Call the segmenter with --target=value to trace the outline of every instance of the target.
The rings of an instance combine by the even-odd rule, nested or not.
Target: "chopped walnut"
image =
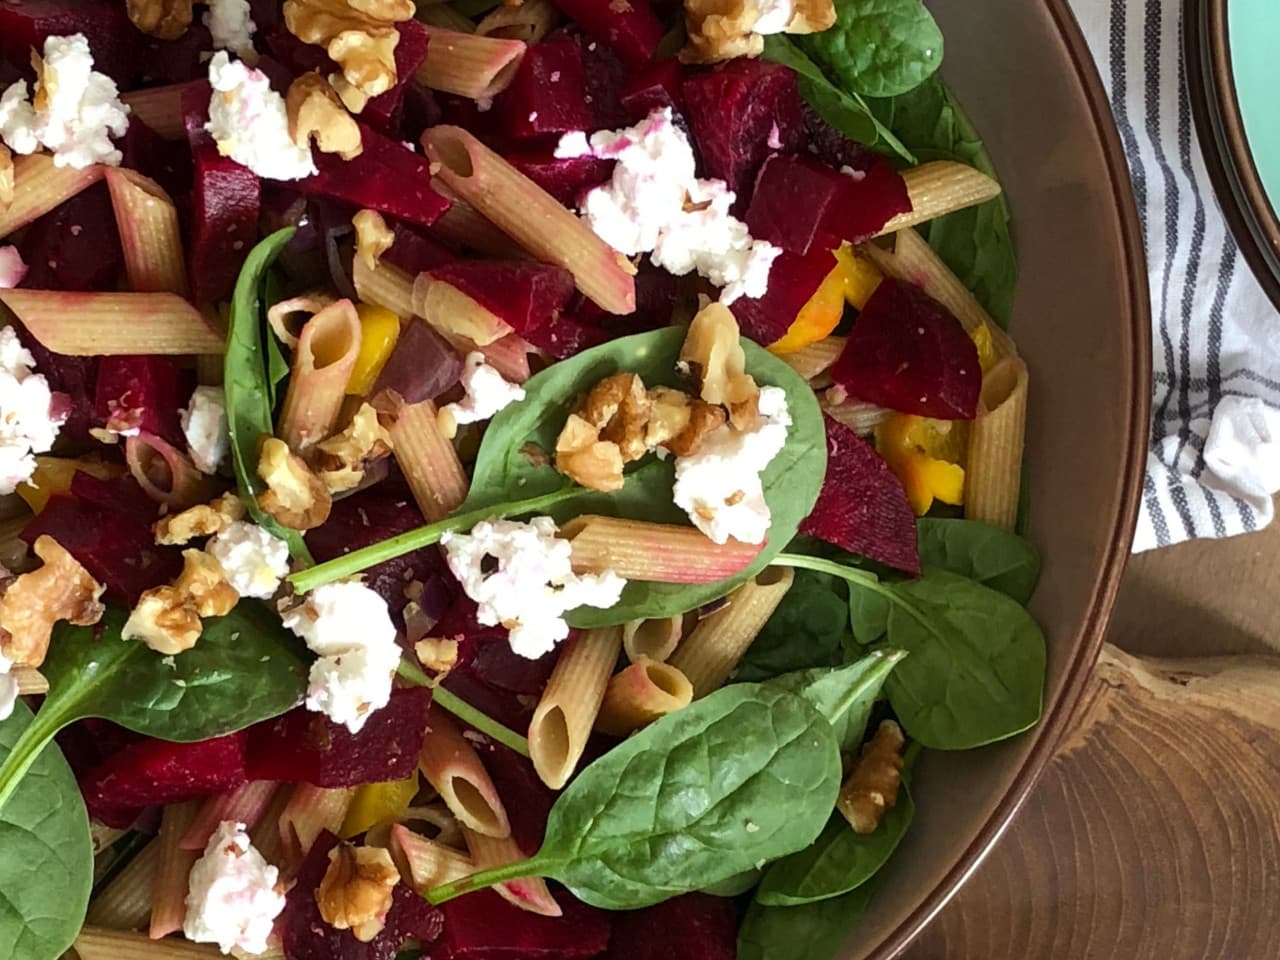
[[[329,55],[341,68],[345,80],[369,98],[390,90],[397,82],[394,53],[399,37],[394,25],[412,18],[415,8],[412,0],[285,0],[283,11],[287,29],[304,42],[323,46]]]
[[[394,448],[389,431],[380,423],[376,410],[368,403],[363,403],[345,429],[317,445],[316,463],[320,479],[331,493],[339,493],[355,488],[363,479],[365,470],[369,462],[388,456]]]
[[[329,866],[316,891],[316,899],[322,919],[336,930],[351,930],[356,939],[368,943],[381,931],[392,903],[393,891],[401,876],[387,850],[371,846],[355,847],[343,841],[329,852]]]
[[[184,569],[172,585],[190,599],[200,617],[225,616],[239,601],[239,594],[228,581],[218,560],[204,550],[188,549],[183,551]]]
[[[603,492],[615,492],[623,487],[623,459],[618,444],[598,439],[600,430],[577,414],[570,414],[557,440],[555,464],[557,470],[584,486]]]
[[[753,429],[757,419],[759,390],[753,378],[745,372],[745,353],[741,345],[737,321],[727,307],[718,302],[708,304],[693,318],[679,357],[679,366],[697,379],[702,401],[727,407],[731,424],[741,430]]]
[[[15,195],[15,170],[11,150],[5,145],[0,142],[0,211],[4,211],[12,202]]]
[[[374,210],[362,209],[353,216],[352,221],[356,237],[356,256],[360,258],[370,270],[376,269],[380,257],[394,244],[395,234],[387,225],[381,214]]]
[[[697,63],[715,63],[739,57],[758,57],[763,51],[763,35],[755,31],[762,16],[758,0],[685,0],[686,24],[689,44],[680,54],[681,61]],[[780,31],[790,34],[803,34],[824,31],[836,23],[834,0],[795,0],[790,18]],[[769,32],[779,32],[775,24]]]
[[[360,114],[365,108],[371,98],[349,82],[341,73],[334,73],[329,75],[328,80],[330,85],[346,108],[353,114]]]
[[[601,439],[618,445],[624,463],[631,462],[644,456],[648,449],[645,443],[645,429],[649,419],[651,406],[646,388],[641,378],[633,373],[619,373],[601,380],[589,393],[579,413],[588,422],[599,429]]]
[[[42,566],[11,581],[0,600],[0,647],[7,658],[16,665],[39,667],[44,660],[54,624],[62,619],[76,625],[90,625],[98,622],[104,611],[100,598],[104,588],[94,580],[85,568],[52,537],[43,534],[34,542],[33,551],[43,562]]]
[[[290,138],[299,146],[305,149],[313,139],[321,152],[338,154],[342,159],[349,160],[361,155],[363,148],[360,130],[356,122],[346,110],[335,92],[320,74],[311,71],[295,79],[287,91],[286,106]]]
[[[885,810],[896,804],[903,761],[902,751],[905,741],[901,729],[895,721],[885,720],[880,726],[871,740],[864,745],[854,769],[842,785],[836,806],[857,834],[868,834],[874,832]]]
[[[267,484],[267,490],[258,496],[259,507],[285,526],[297,530],[308,530],[323,524],[328,518],[332,505],[332,497],[324,482],[279,438],[269,436],[262,444],[257,470],[258,476]]]
[[[244,518],[245,514],[244,505],[234,493],[227,493],[208,504],[200,504],[161,519],[155,526],[156,543],[162,545],[183,545],[197,538],[216,535],[228,528],[231,524]]]
[[[674,388],[657,387],[650,390],[651,414],[645,435],[645,442],[650,449],[664,447],[677,457],[692,456],[699,450],[705,437],[727,421],[723,407],[710,404]]]
[[[193,599],[175,586],[160,586],[144,592],[128,618],[121,635],[125,639],[140,639],[148,648],[165,655],[178,654],[194,646],[202,633],[202,624]]]
[[[456,639],[430,637],[417,641],[414,648],[418,658],[424,667],[439,673],[444,673],[450,670],[456,664],[459,644]]]
[[[182,36],[190,26],[193,16],[193,0],[125,0],[128,17],[135,27],[144,33],[163,40],[172,40]]]

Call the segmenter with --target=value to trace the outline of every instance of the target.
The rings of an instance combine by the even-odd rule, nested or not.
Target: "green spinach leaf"
[[[846,655],[852,657],[857,655],[858,645],[864,646],[875,642],[883,637],[887,629],[891,604],[890,599],[883,594],[869,590],[859,590],[851,587],[849,597],[849,610],[852,636],[856,644],[846,644]]]
[[[313,562],[299,532],[283,526],[258,507],[257,495],[263,488],[256,471],[259,440],[274,431],[272,398],[275,392],[275,382],[268,374],[268,354],[264,357],[266,335],[261,293],[265,273],[292,237],[295,229],[285,228],[272,234],[257,244],[249,254],[237,280],[231,304],[226,355],[224,359],[224,388],[234,468],[240,496],[254,521],[287,543],[292,558],[308,565]]]
[[[0,953],[14,960],[57,960],[67,950],[79,931],[87,908],[93,873],[93,854],[87,814],[74,775],[57,748],[45,751],[30,768],[25,779],[0,810],[0,888],[3,892],[4,909],[0,911]],[[21,700],[15,704],[13,715],[0,726],[0,757],[7,759],[32,723],[32,713]]]
[[[1040,573],[1040,557],[1035,548],[1025,539],[1013,532],[999,527],[972,520],[922,518],[918,523],[918,539],[921,562],[928,567],[934,567],[972,579],[1008,596],[1022,604],[1026,604],[1034,591]]]
[[[529,457],[530,446],[550,452],[569,413],[581,396],[602,378],[624,370],[638,373],[648,386],[680,384],[675,367],[686,331],[680,326],[611,341],[547,368],[525,383],[526,398],[505,408],[489,423],[477,457],[469,495],[459,513],[563,489],[565,478],[542,458]],[[793,536],[814,505],[825,473],[826,445],[822,416],[812,389],[784,363],[745,339],[746,369],[761,384],[784,388],[792,423],[786,445],[763,473],[765,497],[773,516],[768,543],[751,566],[736,577],[711,584],[685,585],[631,581],[618,604],[608,609],[580,608],[567,618],[572,626],[584,628],[615,624],[642,617],[663,617],[686,612],[724,595],[765,567]],[[629,473],[626,487],[614,494],[584,492],[547,510],[558,522],[589,512],[667,523],[687,523],[687,518],[671,499],[675,463],[649,458]]]
[[[560,796],[551,810],[542,849],[529,860],[485,871],[428,892],[434,903],[498,882],[532,875],[556,878],[586,903],[607,909],[635,909],[687,892],[722,883],[763,863],[805,848],[818,836],[834,805],[841,777],[839,749],[829,724],[801,697],[763,685],[735,683],[651,724],[586,768]]]
[[[848,603],[843,599],[845,587],[837,578],[809,571],[797,571],[792,585],[774,613],[752,643],[734,674],[734,680],[741,682],[760,682],[797,670],[837,666],[844,661],[843,646],[849,631]]]
[[[263,336],[266,355],[266,386],[269,406],[274,410],[281,399],[278,392],[279,386],[288,378],[290,371],[290,365],[283,352],[280,341],[268,325],[264,330]],[[284,286],[279,269],[270,269],[265,274],[262,285],[263,297],[267,305],[273,305],[284,299]]]
[[[892,97],[914,89],[936,72],[943,59],[943,35],[922,0],[835,0],[838,21],[831,29],[796,38],[799,45],[848,91],[871,97]]]
[[[895,667],[906,655],[905,651],[884,649],[873,651],[855,662],[836,669],[811,669],[785,675],[770,681],[767,685],[795,693],[805,699],[830,723],[842,750],[847,752],[857,747],[863,740],[871,711],[887,678]]]
[[[757,885],[764,871],[755,868],[736,875],[718,883],[702,888],[701,892],[714,896],[729,898],[734,898],[747,892]]]
[[[865,884],[842,896],[795,907],[773,907],[754,902],[749,908],[739,931],[737,960],[829,960],[837,955],[849,935],[858,925],[871,902],[875,886],[874,882]]]

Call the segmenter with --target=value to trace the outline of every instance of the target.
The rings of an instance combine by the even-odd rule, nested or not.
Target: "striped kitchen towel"
[[[1129,163],[1146,244],[1153,315],[1153,418],[1135,552],[1196,538],[1219,538],[1260,529],[1274,517],[1273,494],[1280,489],[1280,318],[1245,264],[1219,209],[1204,164],[1188,98],[1181,32],[1183,0],[1071,0],[1106,85]]]

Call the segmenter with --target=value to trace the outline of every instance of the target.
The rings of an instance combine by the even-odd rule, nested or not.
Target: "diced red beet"
[[[605,342],[609,337],[604,330],[581,321],[567,313],[562,313],[525,334],[524,338],[533,346],[556,359],[564,359]]]
[[[616,161],[588,156],[565,158],[555,158],[553,148],[543,147],[534,149],[526,149],[506,154],[505,159],[564,205],[570,207],[577,206],[583,193],[610,180]]]
[[[608,46],[627,67],[633,70],[638,69],[651,60],[664,33],[662,24],[654,13],[648,0],[627,0],[621,3],[614,2],[604,3],[599,0],[554,0],[554,4],[571,20],[580,26],[587,35]]]
[[[91,816],[111,825],[129,826],[134,816],[119,824],[126,811],[153,805],[180,802],[235,788],[246,781],[244,766],[244,736],[242,732],[194,743],[174,743],[153,739],[146,739],[125,747],[80,778],[80,786]]]
[[[446,674],[441,684],[447,690],[493,719],[515,731],[526,731],[533,712],[533,704],[526,695],[519,695],[498,688],[482,680],[471,670],[454,668]]]
[[[976,346],[957,319],[942,305],[916,286],[890,278],[882,281],[858,316],[845,347],[831,369],[831,378],[851,396],[897,411],[948,420],[967,420],[976,416],[982,376]]]
[[[381,256],[386,262],[414,276],[420,273],[453,261],[456,257],[451,250],[435,237],[422,230],[401,222],[395,222],[392,226],[394,237],[393,245]]]
[[[784,251],[773,263],[769,275],[769,285],[764,298],[741,297],[732,303],[730,309],[738,321],[743,334],[761,345],[767,345],[781,338],[796,318],[800,310],[814,294],[824,279],[836,265],[835,256],[829,251],[819,247],[804,258]]]
[[[399,138],[405,142],[420,143],[423,132],[429,127],[441,122],[442,112],[434,92],[412,77],[403,89],[401,117],[399,128]]]
[[[132,116],[125,136],[119,145],[123,155],[122,166],[139,172],[153,179],[165,189],[182,212],[187,207],[193,183],[193,169],[191,152],[185,140],[165,140],[140,119]]]
[[[568,303],[574,292],[574,282],[571,274],[564,268],[528,260],[512,261],[490,261],[458,260],[429,271],[432,278],[449,284],[507,323],[515,332],[527,338],[532,331],[552,321]]]
[[[563,909],[563,917],[550,918],[522,910],[508,903],[495,892],[486,889],[443,903],[444,931],[431,955],[433,960],[587,960],[601,955],[608,945],[610,931],[609,914],[583,904],[564,891],[558,891],[554,897]]]
[[[290,72],[295,75],[316,71],[327,77],[331,73],[339,71],[337,64],[330,58],[323,46],[305,43],[289,31],[282,22],[266,29],[259,28],[258,37],[262,40],[270,54]]]
[[[574,37],[580,48],[586,78],[587,102],[591,105],[593,116],[592,129],[615,129],[628,125],[627,113],[621,104],[621,94],[628,75],[628,70],[610,48],[604,44],[591,40],[584,35],[574,33]]]
[[[111,0],[25,0],[21,3],[0,3],[0,57],[25,67],[29,62],[31,48],[42,51],[45,38],[81,33],[87,38],[94,57],[94,68],[110,76],[127,90],[143,66],[140,50],[145,38],[129,21],[124,4]]]
[[[260,34],[273,29],[280,23],[282,14],[281,4],[273,0],[250,0],[252,18]]]
[[[531,761],[502,745],[484,737],[484,745],[479,749],[484,765],[505,805],[511,825],[513,839],[524,854],[530,856],[537,852],[543,841],[548,816],[557,796],[539,777]]]
[[[869,170],[874,163],[883,158],[868,146],[850,139],[826,122],[808,103],[803,105],[803,118],[811,152],[823,163],[836,169],[846,166],[856,170]]]
[[[920,573],[915,517],[901,482],[872,446],[847,427],[827,416],[824,420],[827,441],[828,463],[823,485],[814,509],[799,530],[848,551],[911,574]]]
[[[192,23],[180,37],[172,40],[162,40],[144,36],[139,67],[146,86],[180,83],[207,78],[209,53],[214,46],[210,32],[202,23],[200,15],[197,11]]]
[[[107,428],[119,433],[141,431],[157,435],[175,444],[183,443],[179,419],[179,408],[185,402],[181,371],[174,361],[166,357],[117,355],[102,358],[97,379],[95,397],[95,415]]]
[[[702,893],[689,893],[641,910],[614,913],[611,947],[602,960],[733,960],[737,955],[737,918],[733,900]]]
[[[355,735],[318,713],[301,708],[251,727],[247,732],[245,762],[248,779],[308,783],[323,787],[339,787],[407,778],[415,770],[426,727],[431,690],[421,687],[394,690],[388,705],[370,714],[363,729]]]
[[[300,868],[294,885],[287,895],[285,908],[277,924],[286,960],[393,960],[406,940],[415,939],[422,945],[424,957],[437,958],[435,942],[440,936],[444,921],[441,909],[433,906],[404,883],[397,884],[383,930],[367,943],[361,943],[350,930],[338,930],[324,921],[318,907],[316,893],[330,863],[329,853],[340,842],[334,834],[324,831],[318,837]]]
[[[737,59],[716,70],[689,75],[684,81],[682,90],[685,101],[685,113],[701,158],[704,175],[725,180],[738,196],[736,209],[745,209],[752,183],[770,152],[792,153],[802,148],[806,139],[795,75],[790,68],[761,60]]]
[[[581,50],[573,37],[560,32],[545,41],[529,45],[508,87],[494,98],[494,108],[508,136],[520,139],[591,129],[593,121],[593,111],[588,97]]]
[[[399,135],[405,89],[426,57],[428,50],[428,33],[421,23],[413,19],[395,25],[399,36],[394,53],[397,81],[391,89],[369,100],[360,116],[361,120],[388,137]]]
[[[490,105],[484,110],[479,109],[481,105],[476,99],[450,94],[435,92],[435,101],[440,113],[438,122],[463,127],[496,152],[506,154],[517,142],[507,132],[497,110]]]
[[[411,318],[403,327],[393,350],[378,376],[370,395],[375,397],[384,391],[394,391],[405,403],[412,404],[437,397],[458,384],[463,368],[463,358],[430,325],[418,318]]]
[[[57,289],[79,291],[116,289],[123,264],[123,254],[107,185],[103,182],[92,186],[66,201],[31,224],[16,244],[30,268],[21,286],[32,289]]]
[[[652,64],[628,79],[621,92],[620,99],[621,106],[627,111],[630,122],[636,123],[644,119],[652,110],[668,107],[678,114],[684,114],[684,104],[681,88],[684,78],[684,69],[677,59],[667,59]]]

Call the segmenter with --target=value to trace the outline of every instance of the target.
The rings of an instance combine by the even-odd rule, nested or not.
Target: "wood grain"
[[[1006,835],[946,909],[902,955],[909,960],[964,958],[1016,960],[1263,960],[1280,957],[1280,924],[1275,921],[1275,904],[1280,901],[1280,658],[1256,656],[1174,660],[1138,659],[1108,645],[1077,714],[1076,723]]]

